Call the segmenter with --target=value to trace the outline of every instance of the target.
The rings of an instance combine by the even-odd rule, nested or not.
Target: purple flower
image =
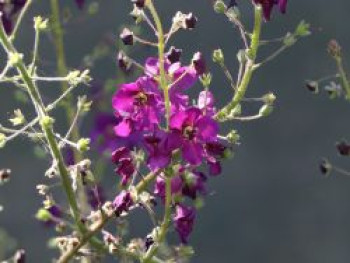
[[[189,236],[193,230],[193,226],[196,215],[196,211],[194,208],[185,206],[186,205],[178,204],[176,207],[176,211],[175,215],[173,219],[175,224],[175,228],[178,233],[182,243],[187,243],[188,241]]]
[[[107,150],[111,151],[116,148],[117,142],[117,138],[114,132],[114,127],[118,122],[114,115],[107,113],[98,113],[95,118],[94,123],[93,129],[90,133],[90,136],[92,144],[96,146],[99,151],[99,152],[103,153]]]
[[[154,126],[159,123],[159,115],[161,111],[161,96],[156,84],[150,77],[140,77],[135,83],[123,84],[113,97],[112,103],[115,110],[116,116],[121,118],[120,123],[115,128],[116,134],[121,137],[127,137],[135,130],[152,130]]]
[[[270,20],[272,11],[274,6],[277,5],[282,13],[284,13],[286,12],[287,4],[287,0],[254,0],[255,5],[256,4],[260,4],[261,5],[263,9],[264,17],[267,21]]]
[[[156,180],[155,188],[154,190],[154,194],[158,196],[159,196],[164,202],[166,189],[165,180],[163,176],[158,176]],[[183,182],[182,178],[178,175],[171,178],[171,194],[174,195],[181,192],[183,184]]]
[[[124,190],[117,195],[113,202],[113,205],[115,209],[115,212],[116,216],[120,216],[123,212],[127,212],[129,209],[133,204],[133,201],[130,192]]]
[[[175,134],[171,133],[167,133],[161,130],[156,130],[154,133],[144,136],[144,144],[146,149],[148,153],[148,158],[147,163],[151,170],[154,170],[158,168],[166,168],[170,164],[172,153],[175,149],[180,147],[180,142],[179,137]]]
[[[207,163],[209,167],[209,173],[214,176],[219,175],[221,172],[221,165],[219,159],[221,159],[225,157],[225,152],[227,148],[227,147],[222,144],[218,142],[208,142],[205,146]]]
[[[123,186],[127,185],[135,171],[135,168],[133,160],[131,153],[129,149],[125,147],[120,147],[112,153],[112,162],[116,164],[118,166],[115,170],[116,174],[120,175],[121,177],[121,183]]]
[[[215,141],[217,137],[218,131],[218,125],[211,117],[203,115],[202,111],[199,109],[194,107],[190,107],[185,111],[180,111],[172,115],[170,121],[170,127],[172,131],[176,134],[180,135],[179,137],[182,147],[181,147],[183,159],[193,165],[200,165],[204,156],[204,149],[203,145],[208,142]]]

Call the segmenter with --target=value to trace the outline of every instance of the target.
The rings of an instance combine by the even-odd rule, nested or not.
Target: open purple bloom
[[[133,201],[130,192],[124,190],[117,195],[113,202],[113,205],[115,209],[115,214],[118,216],[120,216],[123,212],[127,212],[129,209],[133,204]]]
[[[260,4],[261,5],[263,9],[264,17],[267,21],[270,20],[272,11],[275,5],[278,5],[279,8],[282,13],[284,13],[286,12],[287,4],[287,0],[254,0],[255,5],[256,4]]]
[[[196,215],[196,211],[194,208],[190,207],[180,204],[179,203],[176,207],[176,211],[175,215],[173,219],[175,224],[175,228],[178,233],[182,243],[187,243],[188,241],[189,236],[193,230],[193,226]]]
[[[219,160],[223,158],[224,158],[225,152],[227,148],[226,146],[216,141],[214,142],[210,142],[205,145],[207,163],[209,167],[209,173],[214,176],[219,175],[221,172],[221,164]]]
[[[116,116],[121,118],[121,122],[115,127],[116,134],[121,137],[128,137],[133,130],[150,130],[159,123],[159,115],[161,111],[161,97],[160,92],[157,88],[156,83],[150,77],[141,77],[135,83],[123,84],[113,97],[112,103],[115,110]]]
[[[200,165],[204,156],[204,145],[208,142],[215,141],[217,137],[218,133],[218,125],[211,117],[203,115],[202,111],[199,109],[194,107],[190,107],[185,111],[180,111],[172,115],[170,121],[170,127],[173,132],[180,135],[179,137],[182,147],[181,147],[183,159],[193,165]]]
[[[180,143],[179,136],[176,134],[171,133],[167,133],[161,130],[157,130],[150,134],[144,136],[144,144],[146,149],[148,153],[148,158],[147,163],[151,170],[154,170],[158,168],[166,168],[170,164],[172,153],[175,149],[180,147]]]

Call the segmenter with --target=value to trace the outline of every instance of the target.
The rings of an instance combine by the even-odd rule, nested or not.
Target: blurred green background
[[[289,1],[288,14],[283,16],[275,12],[272,21],[264,26],[264,38],[278,37],[293,29],[300,20],[304,19],[312,25],[313,34],[256,73],[247,97],[253,97],[272,91],[277,95],[276,109],[270,117],[257,121],[234,125],[241,135],[241,145],[236,148],[235,158],[226,163],[222,176],[210,180],[210,193],[206,198],[206,206],[200,211],[191,242],[197,252],[192,262],[209,263],[215,262],[266,263],[342,263],[350,261],[350,178],[339,176],[323,177],[318,170],[318,162],[324,155],[344,167],[350,167],[345,158],[338,157],[334,145],[337,140],[350,137],[350,105],[342,99],[330,101],[325,93],[320,96],[313,96],[304,87],[305,79],[321,77],[335,72],[334,62],[326,54],[326,43],[332,38],[336,38],[344,48],[345,61],[350,65],[350,35],[348,30],[350,2],[345,0]],[[53,233],[44,229],[33,217],[41,201],[36,193],[35,185],[41,182],[49,163],[34,157],[32,144],[23,137],[0,151],[0,167],[12,168],[13,176],[11,182],[0,189],[0,204],[4,205],[5,211],[0,214],[0,225],[11,236],[17,240],[18,246],[27,249],[28,262],[49,262],[54,252],[46,248],[46,239]],[[194,51],[201,50],[210,62],[211,50],[219,47],[223,49],[230,67],[236,67],[235,60],[237,49],[241,43],[237,32],[225,18],[213,12],[209,0],[157,0],[163,20],[170,24],[172,14],[178,10],[195,12],[199,19],[198,28],[192,32],[180,32],[173,40],[177,47],[185,49],[184,60],[189,61]],[[133,22],[127,15],[131,8],[128,1],[99,1],[99,12],[93,16],[87,16],[77,10],[71,0],[62,0],[62,6],[71,7],[73,17],[67,24],[67,31],[65,35],[69,67],[78,68],[82,58],[111,33],[111,42],[116,41],[121,25]],[[20,50],[29,54],[33,39],[31,27],[31,15],[38,14],[48,16],[48,1],[37,1],[26,18],[17,43]],[[18,107],[18,102],[12,102],[13,92],[8,86],[0,85],[0,122],[5,124],[13,109]],[[210,69],[214,74],[213,87],[219,105],[225,103],[229,93],[229,88],[223,74],[216,65],[210,64]],[[96,64],[93,70],[93,78],[100,80],[116,76],[115,57],[116,51],[112,50],[111,56]],[[43,73],[52,74],[54,67],[54,56],[47,37],[43,37],[42,55],[47,63],[42,69]],[[135,47],[134,58],[144,58],[150,51],[142,52]],[[244,8],[242,12],[248,21],[252,13]],[[110,168],[105,178],[115,178]],[[144,218],[140,217],[138,223],[142,224]],[[5,60],[2,52],[1,64]]]

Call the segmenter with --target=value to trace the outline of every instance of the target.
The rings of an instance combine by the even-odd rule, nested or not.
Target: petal
[[[201,144],[188,141],[185,141],[183,145],[182,154],[184,159],[193,165],[200,165],[202,161],[203,153],[203,149]]]
[[[170,119],[170,128],[179,130],[183,130],[182,129],[183,124],[187,117],[186,111],[185,113],[183,110],[172,115]]]
[[[114,127],[114,130],[117,136],[124,137],[128,137],[130,134],[132,130],[131,125],[131,121],[127,119],[123,119],[118,125]]]
[[[130,113],[133,111],[134,105],[134,96],[141,90],[139,86],[135,83],[131,83],[129,84],[125,84],[121,86],[121,88],[117,91],[113,97],[112,102],[113,108],[119,112],[119,113],[123,113],[127,112]]]
[[[211,118],[207,116],[204,116],[197,121],[196,126],[198,130],[198,136],[201,140],[206,141],[215,140],[217,136],[219,129],[217,122],[216,122]]]

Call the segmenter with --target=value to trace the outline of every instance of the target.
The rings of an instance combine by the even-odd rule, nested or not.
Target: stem
[[[52,27],[54,38],[54,42],[56,50],[57,62],[57,68],[59,76],[63,77],[67,75],[68,72],[66,62],[62,26],[60,20],[60,13],[59,0],[51,0],[52,19],[53,25],[52,23]],[[75,115],[74,109],[71,107],[73,103],[73,99],[71,94],[67,94],[66,101],[63,105],[66,112],[68,125],[73,122]],[[80,137],[77,127],[75,127],[72,132],[72,141],[78,141]],[[74,159],[76,163],[81,159],[81,155],[78,151],[74,149]],[[69,89],[68,83],[62,81],[61,86],[63,91]]]
[[[24,16],[28,10],[33,1],[31,0],[27,0],[27,1],[21,11],[18,17],[15,25],[10,37],[10,40],[13,41],[15,39],[16,35],[17,32],[22,21]]]
[[[163,221],[160,228],[159,232],[156,238],[156,243],[149,249],[144,257],[141,261],[143,263],[150,263],[153,257],[156,253],[158,250],[159,245],[163,242],[165,238],[168,231],[169,226],[171,219],[171,210],[172,212],[171,205],[172,196],[171,193],[171,177],[167,176],[165,181],[166,187],[165,192],[166,190],[165,197],[165,209]]]
[[[346,93],[346,99],[349,100],[350,100],[350,83],[348,79],[342,62],[342,58],[339,56],[338,56],[335,58],[337,65],[341,80],[342,80],[344,90]]]
[[[155,8],[152,0],[148,0],[147,5],[148,8],[154,20],[157,29],[158,43],[159,68],[160,74],[160,85],[163,90],[164,94],[165,105],[166,113],[166,127],[168,130],[170,115],[170,107],[169,92],[169,88],[167,82],[165,69],[164,64],[165,63],[164,59],[165,39],[163,27],[160,18],[156,9]]]
[[[254,67],[258,49],[259,48],[259,44],[261,32],[262,22],[262,7],[259,5],[255,5],[255,18],[253,34],[252,35],[250,47],[248,52],[249,58],[247,62],[245,67],[245,71],[240,84],[231,102],[222,109],[216,116],[216,118],[221,116],[225,116],[231,112],[241,101],[244,97],[252,77],[255,68]]]
[[[69,173],[66,167],[64,162],[63,157],[59,149],[53,130],[51,126],[42,124],[41,126],[50,149],[52,156],[56,163],[60,174],[64,190],[70,206],[72,215],[81,233],[85,233],[85,229],[83,225],[80,220],[80,215],[77,203],[75,199],[75,195],[70,182]],[[22,60],[23,59],[19,59],[17,64],[14,65],[21,76],[26,86],[34,105],[35,105],[39,120],[40,119],[49,118],[47,111],[45,107],[42,102],[40,94],[35,84],[32,80],[29,74],[29,71]],[[17,51],[7,37],[2,24],[0,26],[0,37],[1,43],[9,56],[11,54],[17,54]]]

